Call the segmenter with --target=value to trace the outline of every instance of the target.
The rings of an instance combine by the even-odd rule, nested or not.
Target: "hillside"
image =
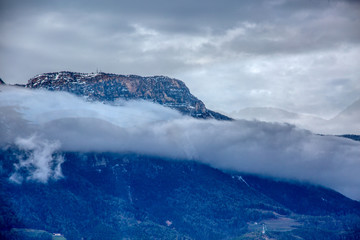
[[[10,230],[14,228],[21,229],[26,228],[44,230],[51,233],[60,232],[69,240],[77,239],[157,239],[241,239],[256,235],[263,239],[270,237],[278,239],[352,239],[359,236],[360,224],[360,203],[349,199],[331,190],[302,183],[278,181],[241,173],[224,172],[190,161],[176,161],[133,154],[87,153],[63,153],[66,160],[62,167],[65,178],[45,184],[33,182],[27,182],[20,185],[8,182],[8,178],[14,165],[14,154],[20,155],[25,153],[14,149],[10,149],[0,154],[3,169],[0,180],[1,188],[1,235],[13,240]],[[262,226],[266,226],[266,234],[261,234]]]

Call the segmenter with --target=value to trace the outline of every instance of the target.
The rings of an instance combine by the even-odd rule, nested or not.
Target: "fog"
[[[360,176],[360,143],[339,137],[314,135],[309,131],[300,129],[292,125],[240,120],[234,121],[199,120],[183,116],[176,111],[153,103],[141,101],[117,102],[111,105],[107,104],[90,102],[83,98],[60,92],[50,92],[43,90],[30,90],[12,87],[0,87],[0,146],[4,148],[13,144],[29,152],[27,159],[21,159],[16,169],[26,168],[29,164],[36,168],[25,177],[19,171],[13,172],[12,181],[19,182],[29,179],[44,182],[49,179],[61,178],[61,151],[124,152],[133,152],[172,159],[195,160],[220,169],[244,172],[285,179],[309,182],[332,188],[354,199],[360,199]]]

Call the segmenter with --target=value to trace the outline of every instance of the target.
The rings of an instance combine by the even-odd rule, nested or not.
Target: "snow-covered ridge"
[[[55,76],[55,80],[57,80],[62,76],[67,76],[71,75],[76,77],[76,79],[88,78],[92,78],[100,75],[113,76],[120,76],[130,78],[142,78],[149,79],[157,81],[164,81],[173,80],[180,81],[180,80],[162,75],[158,75],[146,76],[145,77],[138,75],[130,74],[124,75],[111,73],[97,72],[86,73],[78,72],[65,71],[61,71],[59,72],[43,73],[39,74],[32,78],[32,79],[43,78],[54,78]]]

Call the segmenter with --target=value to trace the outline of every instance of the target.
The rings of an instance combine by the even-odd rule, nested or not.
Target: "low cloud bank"
[[[56,160],[50,152],[58,151],[89,151],[134,152],[168,158],[196,160],[220,169],[238,171],[288,179],[305,181],[330,187],[354,199],[360,199],[360,179],[358,175],[360,171],[360,143],[337,137],[314,135],[310,132],[288,124],[274,124],[255,121],[237,121],[227,122],[208,120],[198,120],[183,116],[177,112],[159,105],[141,101],[115,103],[116,106],[87,102],[83,99],[66,93],[29,90],[3,86],[0,90],[0,145],[17,144],[20,148],[24,142],[29,141],[34,145],[32,159],[39,155],[48,157],[37,168],[44,166],[52,166],[52,173],[45,176],[55,176],[61,163],[61,159]],[[46,142],[52,146],[48,152],[39,141]]]

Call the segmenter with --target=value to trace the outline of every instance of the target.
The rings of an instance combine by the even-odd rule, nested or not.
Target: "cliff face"
[[[183,82],[179,80],[163,76],[144,77],[133,75],[122,75],[103,73],[90,73],[92,74],[69,72],[55,72],[42,74],[30,79],[26,87],[29,88],[43,88],[55,91],[66,91],[78,95],[90,97],[88,99],[99,101],[113,101],[120,98],[125,100],[140,99],[151,101],[177,110],[184,114],[197,118],[208,119],[212,118],[220,120],[230,120],[230,118],[218,113],[209,110],[205,107],[204,103],[191,94],[189,90]]]

